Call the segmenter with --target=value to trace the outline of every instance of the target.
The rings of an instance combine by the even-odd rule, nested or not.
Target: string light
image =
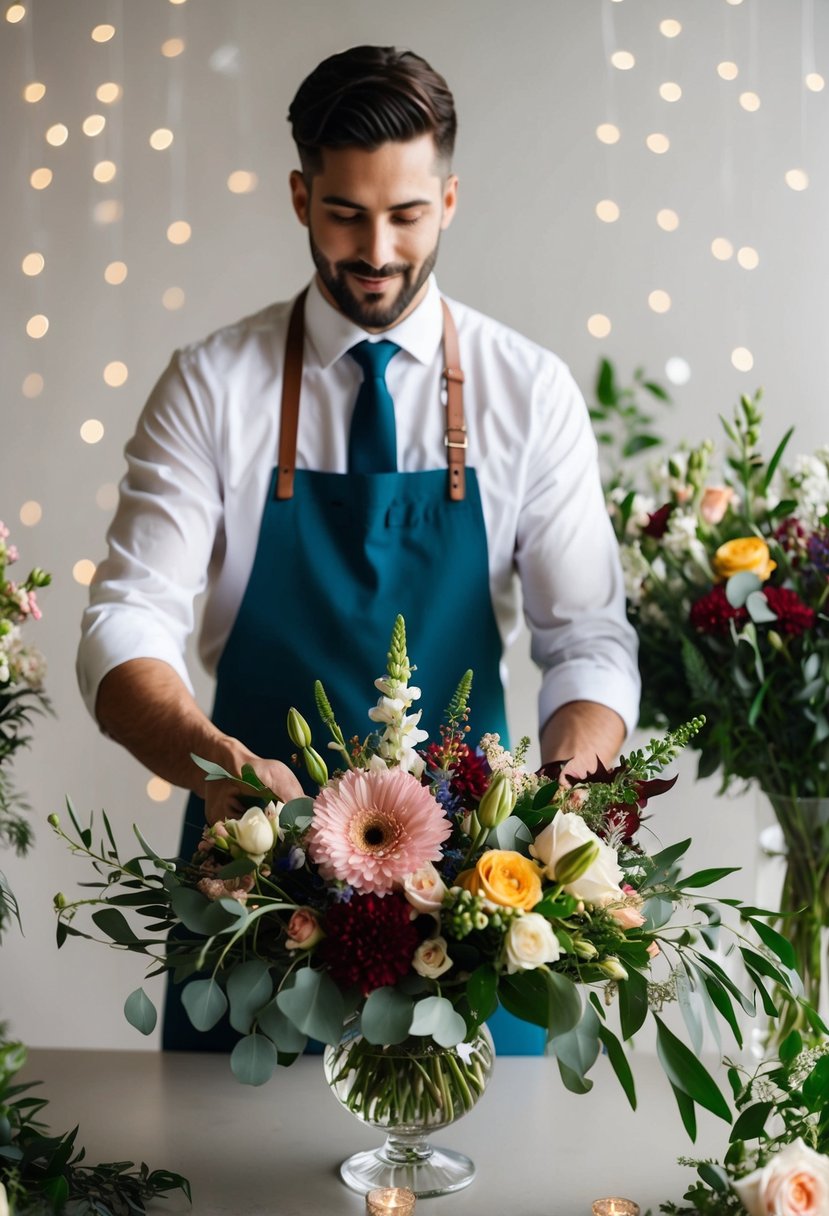
[[[797,168],[788,170],[785,175],[786,184],[793,190],[800,191],[807,189],[809,184],[809,178],[807,172],[801,169]]]
[[[107,265],[104,271],[104,278],[106,282],[111,285],[120,285],[126,280],[128,273],[127,265],[122,261],[113,261]]]
[[[100,183],[107,183],[113,180],[117,172],[117,168],[114,162],[107,160],[97,162],[93,169],[93,176],[94,180]]]
[[[752,91],[747,91],[740,94],[739,99],[739,103],[743,109],[749,112],[756,112],[761,107],[761,102],[757,93]]]
[[[182,54],[185,49],[185,44],[183,39],[175,37],[167,40],[162,44],[160,49],[163,56],[169,58],[173,58]]]
[[[603,123],[596,127],[596,135],[600,142],[610,145],[617,143],[621,137],[620,129],[614,124],[610,123]]]
[[[601,339],[606,337],[610,334],[612,327],[610,319],[605,314],[593,314],[588,318],[587,325],[588,332],[594,337]]]
[[[110,41],[114,36],[116,31],[114,26],[110,24],[98,24],[91,32],[91,36],[92,40],[98,43],[104,43]]]
[[[711,244],[711,252],[716,259],[722,261],[727,261],[733,256],[733,244],[727,238],[718,237],[713,240]]]
[[[647,146],[653,153],[661,155],[667,152],[670,147],[670,141],[667,136],[662,133],[652,133],[647,136],[646,141]]]
[[[249,193],[255,190],[258,183],[258,178],[256,174],[252,172],[243,170],[236,170],[230,174],[227,180],[227,187],[233,193],[238,194]]]
[[[52,170],[46,167],[42,167],[34,170],[30,176],[30,183],[33,188],[39,190],[47,188],[51,183],[53,179],[53,175]]]
[[[119,100],[122,95],[122,89],[116,82],[105,82],[96,88],[96,97],[102,104],[111,104]]]
[[[819,92],[823,90],[825,86],[825,79],[820,73],[814,72],[810,72],[805,77],[805,85],[810,91]]]
[[[106,384],[111,387],[121,387],[126,381],[128,377],[128,368],[123,362],[115,360],[107,364],[103,372],[103,378]]]
[[[21,268],[24,274],[31,277],[39,275],[43,270],[45,266],[45,259],[41,253],[37,252],[31,252],[22,259]]]
[[[41,82],[34,81],[26,85],[23,90],[23,96],[24,100],[30,103],[35,103],[41,100],[45,96],[46,90],[46,86]]]
[[[101,133],[104,129],[106,125],[106,119],[103,115],[95,114],[91,114],[82,123],[82,132],[89,137],[94,137]]]
[[[74,580],[82,586],[88,586],[92,582],[96,569],[95,563],[89,559],[79,559],[73,566],[72,573]]]
[[[679,218],[676,212],[671,209],[666,208],[658,211],[656,218],[658,226],[666,232],[674,232],[679,225]]]
[[[732,364],[737,370],[746,372],[752,370],[754,363],[754,358],[750,350],[744,347],[736,347],[731,354],[731,360]]]
[[[41,504],[34,500],[28,500],[22,504],[19,513],[20,522],[25,526],[30,527],[37,525],[42,518],[42,509]]]
[[[93,218],[96,223],[103,225],[114,223],[121,219],[123,212],[123,206],[119,199],[104,199],[95,204],[93,208]]]
[[[596,205],[595,212],[599,219],[607,223],[612,223],[619,219],[620,211],[618,206],[613,200],[607,199],[602,199]]]
[[[648,303],[650,308],[656,313],[661,314],[669,311],[671,304],[671,297],[666,291],[659,289],[650,292],[648,296]]]
[[[610,58],[611,64],[619,70],[624,71],[632,69],[635,65],[635,57],[630,51],[620,50],[613,53]]]
[[[22,4],[12,4],[7,10],[5,16],[8,23],[15,24],[23,20],[26,14],[26,7]]]
[[[172,311],[180,309],[185,304],[185,292],[179,287],[173,286],[166,289],[162,296],[162,304],[165,309]]]
[[[666,376],[671,383],[678,386],[686,384],[691,379],[691,370],[690,366],[686,360],[679,356],[673,356],[666,361],[665,368],[665,372]]]
[[[748,246],[742,246],[737,252],[737,262],[743,269],[752,270],[756,268],[759,264],[759,254],[755,248]]]
[[[724,80],[731,81],[737,78],[739,71],[737,64],[732,61],[723,61],[718,64],[717,69],[718,75]]]
[[[103,438],[105,431],[103,424],[98,419],[88,419],[80,427],[80,435],[83,441],[90,445],[96,444]]]
[[[670,102],[678,101],[682,95],[682,90],[678,83],[672,82],[665,82],[659,86],[659,93],[663,100]]]
[[[118,502],[119,495],[118,486],[114,483],[105,483],[100,486],[96,492],[95,498],[96,506],[100,509],[106,511],[110,511],[114,509]]]
[[[176,245],[184,244],[189,241],[192,232],[190,224],[185,221],[175,221],[168,226],[167,233],[167,238],[170,243]]]
[[[149,144],[155,150],[164,150],[170,147],[175,139],[172,131],[166,128],[159,128],[152,132],[149,138]]]
[[[63,123],[58,123],[49,127],[45,134],[46,141],[52,146],[61,146],[67,141],[69,133],[68,129]]]
[[[158,777],[153,777],[147,782],[146,789],[147,795],[152,801],[159,802],[167,801],[171,797],[172,791],[172,786],[166,781]]]
[[[42,375],[38,373],[29,373],[24,379],[22,383],[21,390],[24,397],[28,399],[35,399],[42,393],[44,386],[44,380]]]
[[[36,340],[42,338],[47,332],[49,328],[49,322],[48,317],[43,314],[36,314],[29,318],[26,325],[26,332],[29,337]]]
[[[678,20],[672,19],[665,19],[660,22],[660,32],[667,38],[673,38],[679,35],[682,29],[682,25]]]

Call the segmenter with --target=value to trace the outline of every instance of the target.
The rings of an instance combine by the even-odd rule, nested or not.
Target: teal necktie
[[[385,373],[389,362],[400,349],[397,344],[386,340],[374,342],[365,339],[347,352],[362,369],[364,377],[356,399],[349,437],[348,471],[358,473],[396,472],[397,468],[394,405],[385,381]]]

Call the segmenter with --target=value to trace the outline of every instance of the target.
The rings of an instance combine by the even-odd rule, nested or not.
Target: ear
[[[454,216],[457,204],[458,190],[458,177],[454,174],[449,174],[443,187],[441,229],[446,230],[450,225]]]
[[[302,225],[308,227],[308,218],[310,198],[310,192],[303,175],[298,169],[291,172],[289,180],[292,204],[297,217]]]

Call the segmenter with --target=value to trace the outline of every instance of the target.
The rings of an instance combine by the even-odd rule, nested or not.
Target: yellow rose
[[[473,870],[464,871],[456,878],[456,883],[473,894],[482,896],[501,906],[530,910],[540,901],[542,893],[541,884],[541,870],[534,862],[514,851],[492,849],[484,853]]]
[[[714,571],[722,580],[726,580],[733,575],[742,572],[750,572],[765,581],[776,567],[776,563],[771,560],[768,547],[764,541],[757,537],[743,537],[726,542],[717,549],[712,560]]]

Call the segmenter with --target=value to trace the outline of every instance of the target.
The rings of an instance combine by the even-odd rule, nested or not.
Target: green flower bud
[[[774,630],[769,630],[766,635],[769,643],[772,648],[777,651],[783,651],[785,648],[785,644],[780,634]]]
[[[499,825],[511,814],[516,802],[516,796],[513,784],[509,776],[504,771],[495,774],[489,786],[482,797],[477,812],[477,817],[481,826],[491,830]]]
[[[60,824],[59,816],[55,813],[51,813],[47,818],[47,822],[51,827],[55,828],[59,828]]]
[[[599,854],[599,843],[594,840],[590,840],[564,854],[557,862],[555,868],[555,880],[563,886],[572,883],[582,876],[595,861]]]
[[[291,742],[300,749],[305,749],[310,747],[312,739],[311,732],[307,722],[304,718],[293,706],[288,712],[287,721],[287,729]]]
[[[59,892],[54,897],[53,904],[56,909],[61,909],[65,907],[67,902],[63,893]]]
[[[616,981],[624,981],[628,979],[628,973],[616,956],[610,956],[599,964],[600,969],[607,975],[609,979]]]
[[[328,772],[327,767],[323,759],[313,748],[307,747],[302,747],[302,757],[309,775],[314,782],[320,786],[324,786],[328,780]]]
[[[575,939],[573,942],[573,948],[576,955],[581,959],[585,961],[589,961],[593,959],[598,955],[598,951],[595,945],[591,942],[585,939]]]

